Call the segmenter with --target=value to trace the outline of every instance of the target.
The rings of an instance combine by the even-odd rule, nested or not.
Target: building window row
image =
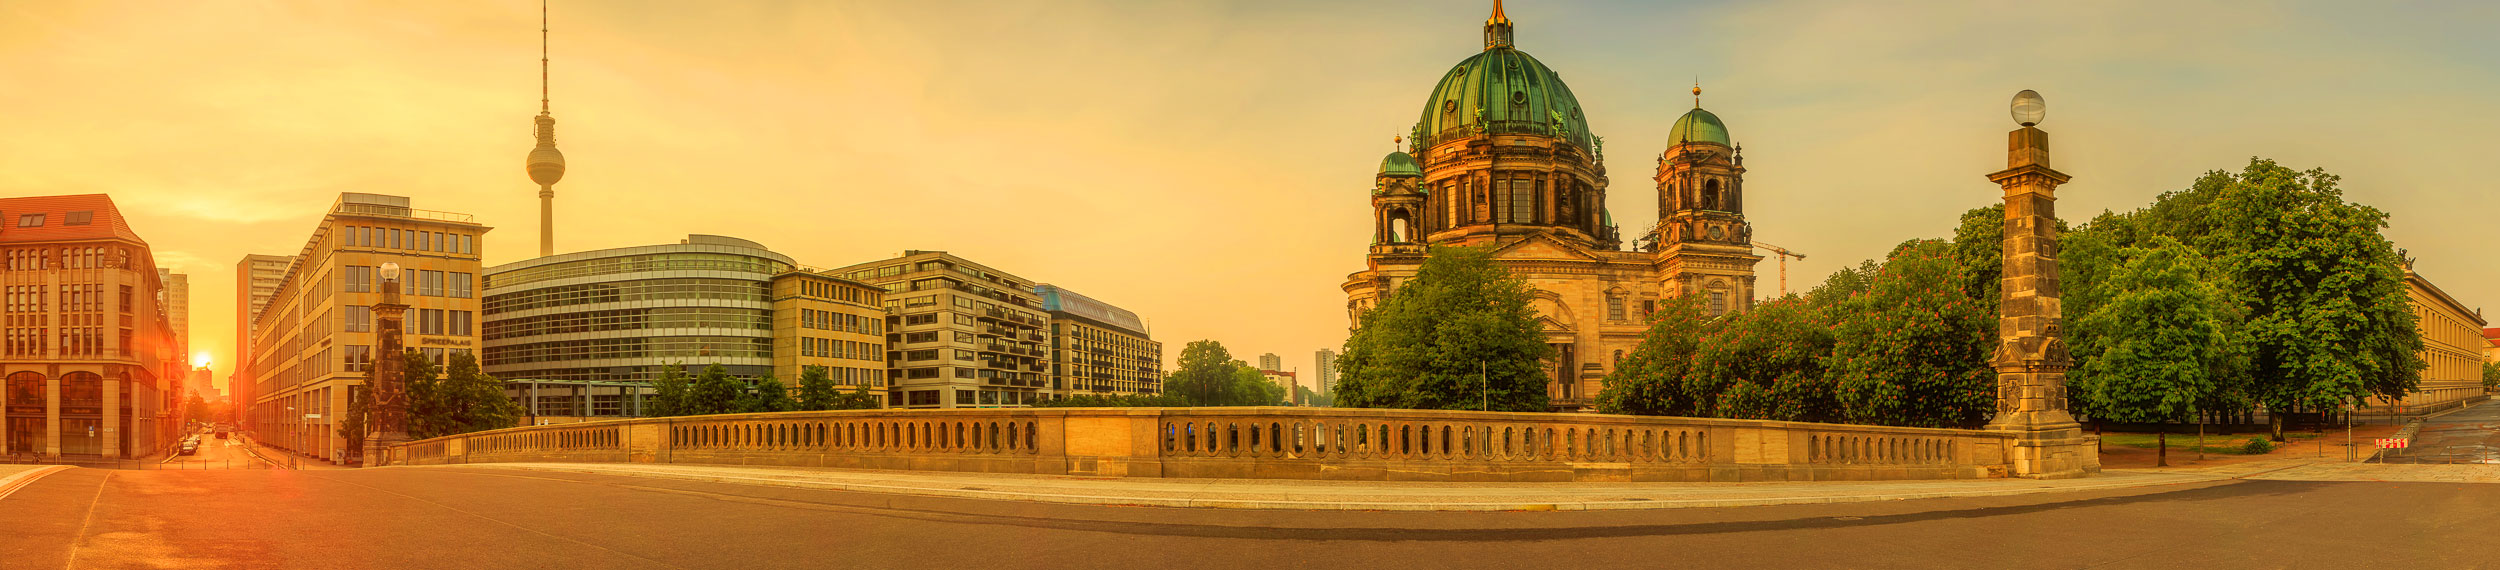
[[[736,254],[686,252],[607,257],[552,264],[499,273],[488,277],[486,288],[511,287],[538,281],[598,275],[668,271],[724,271],[776,275],[790,270],[794,266],[774,259]]]
[[[823,281],[811,281],[800,282],[800,294],[806,296],[872,306],[878,305],[882,294],[881,290],[874,291],[854,286]]]
[[[579,284],[494,295],[485,298],[483,312],[489,315],[514,311],[585,304],[629,302],[634,301],[683,299],[763,302],[769,301],[769,286],[762,282],[725,279],[684,278],[680,279],[659,279],[612,283]]]
[[[475,236],[466,234],[360,226],[345,226],[343,230],[341,243],[347,246],[459,254],[476,254]]]
[[[419,309],[417,313],[417,334],[426,335],[469,336],[474,334],[474,313],[470,311],[437,309]]]
[[[801,308],[800,312],[801,328],[860,333],[873,335],[882,334],[882,319],[877,317]]]
[[[546,335],[626,330],[681,328],[765,330],[771,329],[771,314],[769,310],[725,307],[664,307],[658,308],[616,309],[557,314],[491,321],[485,325],[484,338],[490,340]]]
[[[770,338],[719,336],[660,336],[556,341],[487,348],[485,358],[487,366],[498,366],[591,359],[653,358],[702,363],[721,358],[768,358],[772,356]]]

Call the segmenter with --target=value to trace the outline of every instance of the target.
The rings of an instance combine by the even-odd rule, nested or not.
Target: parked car
[[[198,448],[198,442],[195,440],[186,439],[182,443],[178,451],[178,455],[191,455],[195,454]]]

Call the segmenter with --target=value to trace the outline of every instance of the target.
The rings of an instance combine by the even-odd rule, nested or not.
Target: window
[[[346,266],[340,274],[342,291],[347,292],[371,292],[375,291],[376,268],[371,266]]]
[[[448,327],[448,334],[458,336],[468,336],[474,334],[473,321],[473,313],[469,311],[456,311],[448,311],[449,322]]]
[[[1534,182],[1528,179],[1515,179],[1495,182],[1500,191],[1499,199],[1505,203],[1500,218],[1503,223],[1532,223],[1534,204]]]
[[[417,271],[418,281],[416,295],[421,296],[444,296],[444,272],[438,271]]]
[[[1709,297],[1709,311],[1711,315],[1720,315],[1725,313],[1728,309],[1726,292],[1722,290],[1713,290],[1708,293]]]
[[[976,392],[968,390],[959,390],[954,392],[955,396],[955,403],[958,405],[975,405]]]
[[[473,284],[474,280],[473,274],[460,272],[449,272],[447,277],[446,290],[446,296],[454,298],[472,298],[474,294]]]
[[[440,366],[446,363],[445,356],[445,349],[439,348],[421,348],[421,353],[428,361]]]
[[[1624,300],[1621,296],[1611,294],[1607,294],[1606,301],[1608,320],[1612,320],[1617,321],[1626,320],[1626,312]]]
[[[445,327],[445,311],[440,309],[420,309],[419,314],[419,334],[428,335],[442,335]]]
[[[67,213],[65,217],[65,226],[81,226],[90,225],[92,221],[93,211],[76,211]]]
[[[40,227],[44,224],[46,215],[44,214],[22,214],[19,219],[18,227]]]
[[[343,326],[345,332],[371,332],[373,324],[373,314],[370,306],[361,306],[351,305],[345,307]]]
[[[372,363],[372,347],[368,345],[343,345],[343,372],[364,372],[369,371]]]

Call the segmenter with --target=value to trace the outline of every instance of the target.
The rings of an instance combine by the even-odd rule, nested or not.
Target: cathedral
[[[1695,107],[1674,123],[1654,174],[1659,222],[1626,247],[1607,207],[1608,178],[1602,139],[1592,134],[1583,110],[1557,73],[1514,45],[1511,26],[1498,1],[1484,27],[1484,50],[1457,63],[1435,85],[1409,138],[1382,160],[1370,198],[1376,227],[1365,270],[1351,274],[1343,286],[1354,319],[1403,281],[1413,277],[1426,257],[1426,245],[1490,247],[1495,260],[1533,288],[1533,307],[1558,358],[1549,365],[1549,395],[1557,411],[1591,411],[1603,377],[1640,343],[1650,313],[1663,298],[1697,294],[1709,315],[1742,310],[1753,304],[1755,263],[1749,225],[1744,216],[1743,156],[1718,117],[1699,107],[1700,88],[1694,88]]]

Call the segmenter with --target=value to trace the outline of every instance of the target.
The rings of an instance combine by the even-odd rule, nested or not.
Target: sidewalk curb
[[[1540,511],[1635,510],[1846,503],[1943,498],[2005,496],[2194,484],[2238,479],[2260,473],[2206,476],[2152,481],[2129,481],[2098,485],[1879,494],[1840,494],[1805,496],[1714,499],[1597,501],[1435,502],[1321,501],[1213,499],[1062,494],[819,481],[785,478],[712,475],[579,467],[551,464],[489,464],[398,466],[392,468],[479,467],[498,469],[545,471],[858,492],[920,496],[1112,506],[1139,506],[1265,510],[1464,511]]]
[[[18,490],[41,478],[71,468],[66,465],[50,465],[21,472],[4,477],[0,477],[0,499],[4,499]]]

